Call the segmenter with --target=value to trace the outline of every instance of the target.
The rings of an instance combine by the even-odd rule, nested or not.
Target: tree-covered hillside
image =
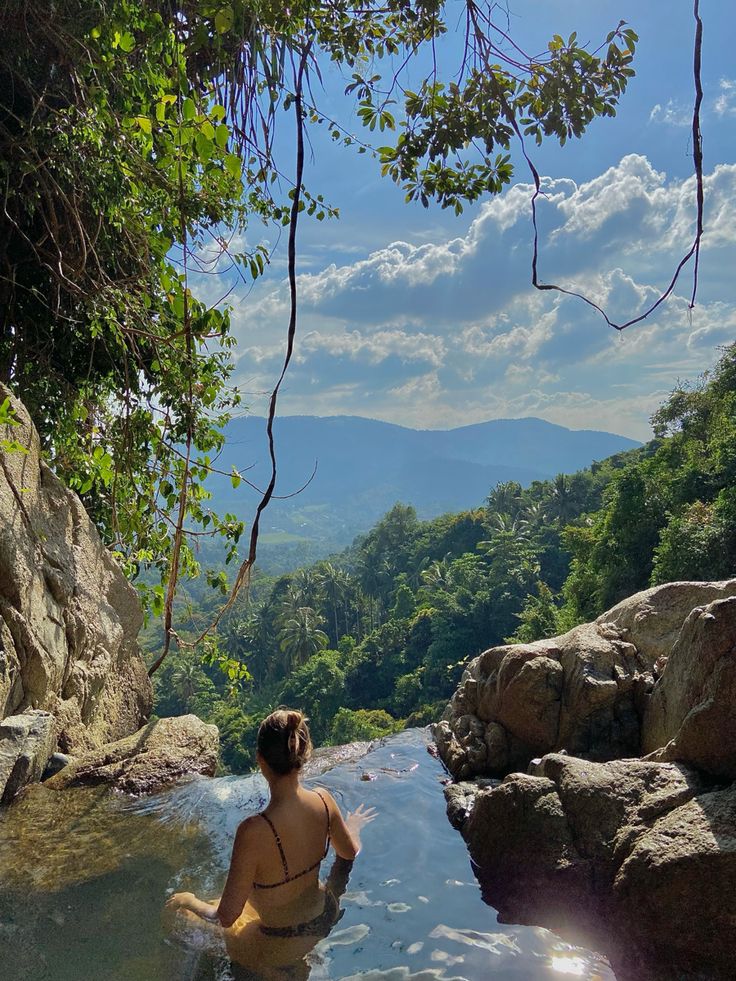
[[[496,485],[482,508],[419,522],[412,507],[397,504],[363,537],[342,554],[275,579],[259,578],[248,603],[242,601],[220,629],[219,644],[229,659],[247,664],[250,679],[227,695],[219,669],[202,665],[196,652],[174,655],[156,678],[160,714],[194,710],[221,726],[224,764],[235,769],[252,766],[255,729],[265,710],[280,703],[296,704],[310,715],[316,742],[340,742],[383,735],[407,724],[424,724],[438,717],[466,662],[487,647],[506,641],[529,641],[558,632],[596,615],[635,590],[671,579],[711,579],[736,575],[736,344],[697,386],[677,388],[654,416],[656,438],[646,446],[616,455],[574,474],[536,482],[526,489],[511,481]]]

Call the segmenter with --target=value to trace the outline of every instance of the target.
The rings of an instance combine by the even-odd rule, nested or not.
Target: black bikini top
[[[272,832],[279,850],[284,872],[284,878],[278,882],[266,884],[253,882],[253,887],[259,889],[266,889],[275,888],[304,876],[317,868],[328,854],[331,839],[330,834],[330,815],[327,802],[319,791],[314,791],[323,803],[325,810],[327,823],[326,836],[326,844],[324,854],[314,863],[307,868],[295,874],[289,874],[288,865],[281,840],[272,822],[264,812],[259,815],[266,821]]]

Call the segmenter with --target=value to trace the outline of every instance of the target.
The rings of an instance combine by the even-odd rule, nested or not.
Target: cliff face
[[[74,754],[135,732],[151,712],[151,688],[136,640],[143,620],[137,596],[106,549],[77,496],[65,488],[41,459],[38,435],[23,404],[10,397],[19,426],[0,427],[0,438],[12,439],[25,448],[26,452],[0,450],[0,719],[21,714],[30,709],[45,710],[53,715],[53,730],[60,750]],[[0,385],[0,401],[11,394]]]

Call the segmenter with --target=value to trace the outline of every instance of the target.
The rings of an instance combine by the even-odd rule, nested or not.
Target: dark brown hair
[[[280,775],[285,775],[295,770],[299,770],[311,755],[312,744],[306,718],[302,712],[290,709],[280,708],[269,715],[260,725],[257,740],[257,749],[272,771]]]

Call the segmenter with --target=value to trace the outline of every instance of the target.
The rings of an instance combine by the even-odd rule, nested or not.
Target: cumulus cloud
[[[416,244],[397,240],[356,259],[351,256],[299,276],[299,339],[281,410],[295,412],[341,411],[422,426],[446,426],[501,416],[539,415],[560,423],[612,429],[642,438],[648,433],[647,417],[678,375],[694,375],[716,359],[718,346],[734,336],[736,306],[724,299],[731,282],[736,234],[736,165],[722,164],[705,176],[706,218],[698,305],[689,310],[687,277],[652,318],[620,334],[610,329],[590,307],[568,296],[534,291],[529,283],[531,186],[520,183],[482,206],[459,235]],[[545,179],[539,206],[542,277],[593,296],[618,323],[641,313],[659,294],[694,234],[694,180],[669,177],[642,155],[632,154],[586,182]],[[284,285],[271,279],[235,311],[234,324],[240,341],[239,370],[256,387],[268,388],[281,363],[288,304]]]

